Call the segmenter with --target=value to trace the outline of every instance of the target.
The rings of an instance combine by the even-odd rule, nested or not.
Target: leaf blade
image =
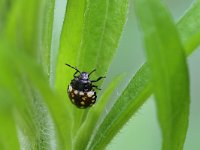
[[[38,18],[39,26],[38,45],[39,45],[38,47],[37,54],[41,63],[43,67],[44,72],[48,75],[49,78],[50,72],[50,63],[51,51],[52,34],[53,26],[54,16],[55,0],[43,0],[40,5],[41,8],[39,9],[40,15],[39,20]]]
[[[139,1],[135,1],[135,6],[137,15],[141,25],[143,32],[146,49],[147,58],[150,64],[152,78],[154,85],[154,89],[158,112],[157,113],[163,134],[163,149],[166,150],[170,149],[173,150],[183,149],[183,147],[188,127],[189,107],[190,100],[189,95],[189,80],[187,66],[185,57],[181,43],[176,30],[175,26],[172,21],[169,14],[163,5],[159,1],[155,0],[143,0]]]
[[[199,14],[200,4],[200,0],[196,0],[192,5],[190,9],[189,8],[183,17],[182,15],[182,17],[178,23],[177,22],[177,27],[181,38],[182,40],[183,45],[184,43],[184,48],[187,55],[192,53],[195,48],[199,45],[200,37],[200,31],[198,29],[200,28],[200,24],[199,20],[200,16]]]
[[[92,135],[92,133],[97,125],[99,123],[97,122],[101,115],[101,113],[105,107],[107,103],[107,102],[111,97],[113,92],[116,87],[121,81],[123,77],[124,76],[118,76],[110,83],[108,87],[103,94],[102,94],[97,103],[94,107],[90,109],[87,116],[85,120],[81,126],[77,134],[76,135],[74,144],[74,148],[78,150],[79,149],[86,149],[88,142]]]
[[[147,68],[146,65],[140,69],[132,79],[126,88],[115,103],[114,105],[97,130],[94,134],[94,137],[92,137],[88,147],[89,150],[95,149],[99,150],[105,148],[106,146],[111,140],[115,135],[117,132],[130,117],[133,113],[137,111],[137,110],[145,101],[151,93],[151,85],[148,78],[147,78],[149,73],[148,66]],[[134,98],[134,102],[130,100]],[[132,93],[131,95],[129,94]]]
[[[56,82],[56,88],[65,93],[64,89],[68,88],[66,84],[70,82],[69,78],[65,78],[65,74],[71,75],[72,78],[72,72],[65,68],[64,65],[66,62],[71,64],[73,66],[77,65],[80,70],[89,72],[95,68],[98,70],[92,74],[94,78],[101,76],[105,76],[105,73],[107,70],[114,54],[116,50],[118,42],[120,38],[126,18],[128,4],[128,0],[121,0],[117,1],[111,0],[109,1],[105,0],[101,1],[97,0],[88,0],[87,2],[78,0],[74,1],[68,1],[68,6],[62,33],[60,47],[60,53],[58,57],[57,71]],[[73,107],[71,111],[74,111],[74,134],[81,124],[81,120],[85,110],[78,110],[75,106],[71,106]],[[68,99],[69,107],[71,103]],[[78,9],[78,12],[73,11]]]
[[[102,131],[102,135],[106,135],[103,130],[107,130],[106,132],[112,132],[113,136],[114,137],[123,126],[134,113],[134,112],[138,110],[133,109],[135,104],[134,102],[136,99],[132,96],[136,95],[136,97],[142,96],[141,97],[139,101],[138,99],[138,103],[141,103],[141,106],[151,94],[152,92],[150,87],[150,89],[149,94],[145,95],[147,96],[143,98],[141,93],[133,93],[130,95],[130,99],[132,99],[134,103],[129,103],[131,104],[126,107],[124,107],[124,111],[126,113],[115,112],[114,110],[120,108],[118,107],[123,107],[126,103],[122,103],[123,99],[119,98],[113,106],[113,107],[106,117],[105,119],[100,126],[99,129],[92,139],[91,139],[89,148],[93,147],[91,143],[95,143],[95,141],[108,140],[104,136],[104,139],[98,139],[102,137],[99,136],[99,138],[93,138],[98,136],[97,133],[101,133]],[[177,24],[177,27],[181,36],[182,41],[184,42],[183,45],[185,52],[188,56],[193,52],[194,52],[196,47],[200,44],[200,38],[195,38],[197,33],[200,31],[200,27],[199,29],[200,23],[197,21],[193,22],[194,24],[194,28],[190,28],[190,21],[187,20],[194,20],[199,18],[200,11],[200,4],[199,2],[195,2],[193,6],[187,11],[186,15],[181,18]],[[134,84],[134,80],[138,81],[141,77],[142,78],[147,81],[147,82],[139,86],[141,86],[145,87],[151,86],[150,74],[148,72],[143,74],[138,73],[141,72],[145,72],[146,69],[147,71],[149,67],[147,63],[145,63],[139,70],[136,74],[132,79],[129,84]],[[115,114],[117,117],[119,114],[120,118],[127,115],[127,119],[122,120],[118,122],[116,116],[115,118]],[[194,38],[198,40],[191,46],[187,47],[187,42],[191,43]],[[109,123],[106,121],[111,119],[115,119],[117,121],[113,122],[109,122]],[[128,86],[132,85],[128,85],[123,92],[125,94],[128,88]],[[118,130],[114,130],[115,126],[119,126]],[[187,27],[189,31],[190,29],[190,34],[187,34]],[[185,35],[189,35],[185,38],[184,37]],[[126,112],[127,108],[128,109],[130,110]],[[121,106],[119,104],[117,103],[121,103]],[[109,140],[112,140],[112,136],[111,138]],[[197,10],[199,13],[196,13]],[[183,31],[183,27],[185,27],[184,29]],[[109,126],[106,125],[109,124]],[[101,130],[103,128],[105,129]]]

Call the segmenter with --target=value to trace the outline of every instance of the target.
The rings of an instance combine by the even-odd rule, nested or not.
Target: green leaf
[[[90,70],[91,68],[95,68],[98,70],[98,74],[96,74],[96,77],[104,75],[107,70],[109,65],[116,50],[118,46],[119,41],[126,19],[128,4],[128,0],[120,0],[116,1],[112,0],[88,0],[86,6],[84,21],[83,32],[77,58],[77,65],[83,70]]]
[[[15,123],[12,110],[13,106],[10,102],[11,102],[7,96],[9,94],[10,94],[9,92],[4,90],[5,89],[1,89],[3,87],[0,87],[1,93],[0,94],[0,118],[1,122],[0,129],[0,149],[4,149],[6,150],[13,149],[18,150],[20,149],[18,140],[17,135]],[[2,101],[2,99],[6,100],[8,101]]]
[[[8,8],[7,3],[8,5],[8,1],[4,0],[1,0],[0,3],[0,33],[2,33],[4,28],[5,28],[5,25],[7,17],[5,16],[7,16]]]
[[[49,58],[57,58],[50,51],[54,5],[54,0],[31,0],[27,2],[26,0],[0,0],[0,66],[1,70],[0,79],[0,120],[1,124],[0,133],[0,149],[72,149],[75,143],[84,144],[82,145],[75,145],[76,148],[81,147],[88,149],[93,149],[93,147],[99,149],[104,148],[107,144],[131,116],[144,102],[151,93],[151,82],[149,76],[149,68],[146,64],[141,68],[121,95],[117,100],[110,112],[106,113],[101,111],[110,99],[112,91],[115,87],[115,80],[104,93],[99,92],[100,101],[96,103],[96,106],[87,110],[81,110],[72,105],[67,98],[66,88],[70,81],[74,70],[65,67],[64,64],[68,63],[74,66],[78,66],[81,71],[90,71],[96,67],[97,71],[92,78],[96,79],[99,76],[105,75],[116,49],[126,18],[127,8],[128,4],[127,0],[91,1],[93,0],[68,0],[61,38],[58,59],[51,62],[49,62]],[[187,54],[189,54],[200,44],[199,31],[199,2],[198,0],[177,25]],[[55,82],[59,96],[49,87],[47,76],[49,72],[52,78]],[[49,65],[56,66],[56,72],[49,71]],[[41,66],[47,75],[42,74]],[[85,130],[88,134],[83,134]],[[56,65],[50,63],[54,63],[57,61]],[[43,63],[38,65],[37,62]],[[70,114],[74,111],[73,116]]]
[[[64,66],[65,63],[69,63],[73,66],[77,66],[81,71],[85,71],[89,72],[96,68],[97,70],[93,75],[94,79],[100,76],[105,76],[105,74],[108,69],[109,65],[116,50],[122,31],[124,25],[126,20],[127,9],[128,5],[128,0],[117,0],[119,1],[111,0],[109,1],[105,0],[101,1],[97,0],[88,0],[87,2],[80,0],[69,0],[67,5],[67,9],[60,41],[60,49],[58,59],[56,77],[55,81],[56,87],[60,93],[66,93],[67,84],[69,84],[72,74],[73,70]],[[73,106],[74,114],[74,134],[81,124],[81,119],[84,114],[85,110],[80,110]],[[71,104],[69,100],[67,102],[69,107],[66,109],[71,109]],[[66,94],[62,96],[66,96]]]
[[[30,138],[28,142],[29,142],[30,148],[36,149],[43,147],[50,148],[51,146],[50,139],[52,134],[54,135],[53,139],[57,144],[57,149],[71,149],[71,118],[70,113],[66,109],[66,105],[65,101],[53,93],[53,92],[50,88],[46,78],[43,74],[39,67],[32,58],[31,58],[22,51],[19,54],[17,50],[6,42],[1,42],[0,46],[4,45],[1,50],[2,54],[1,64],[3,65],[2,70],[8,70],[9,72],[5,74],[5,85],[10,85],[8,90],[12,91],[13,98],[12,102],[16,107],[17,112],[19,113],[19,118],[17,115],[16,117],[19,122],[14,126],[19,125],[19,127],[27,127],[26,132],[24,134]],[[22,81],[17,78],[22,78],[22,77],[26,79],[26,83],[29,87],[25,87],[24,93],[21,91],[24,86],[24,82],[19,82],[21,83],[20,87],[15,80]],[[27,116],[26,112],[30,113],[30,109],[34,114],[29,115],[28,121],[33,123],[33,125],[27,124]],[[28,89],[33,89],[28,92],[33,92],[29,97],[26,93]],[[5,68],[5,66],[10,66],[6,64],[12,64],[12,66]],[[49,129],[53,126],[54,132]],[[53,119],[53,123],[51,123],[50,119]],[[24,107],[28,105],[30,107]]]
[[[61,34],[59,51],[58,60],[56,65],[56,70],[55,74],[53,71],[51,79],[53,83],[54,82],[55,82],[55,86],[57,90],[60,94],[61,96],[66,98],[65,103],[66,101],[67,105],[66,109],[70,111],[71,112],[73,112],[73,106],[74,108],[74,112],[81,113],[85,110],[75,108],[71,103],[67,95],[67,87],[70,82],[70,80],[72,80],[74,70],[65,66],[65,63],[68,63],[72,65],[72,66],[76,64],[77,51],[78,51],[80,45],[83,27],[84,14],[85,10],[85,0],[68,0],[67,3],[67,7],[65,17]],[[75,118],[72,118],[72,124],[74,121],[74,129],[73,133],[77,131],[77,126],[81,125],[80,124],[80,120],[75,122]],[[80,115],[79,120],[81,117]]]
[[[4,26],[5,28],[4,32],[5,32],[6,37],[14,43],[19,47],[27,51],[32,55],[39,58],[43,66],[43,67],[47,74],[49,73],[50,54],[52,30],[53,20],[54,4],[54,0],[40,0],[42,1],[35,0],[31,0],[27,2],[26,0],[17,0],[19,1],[14,1],[5,3],[8,13],[7,17],[3,17],[5,18],[3,19],[7,21]]]
[[[122,126],[131,116],[132,114],[138,110],[138,109],[144,102],[147,99],[151,92],[150,88],[151,86],[148,78],[146,77],[149,75],[149,71],[147,67],[144,70],[143,66],[142,69],[138,71],[134,78],[133,78],[124,91],[120,96],[110,111],[105,118],[102,123],[97,129],[98,129],[94,134],[88,147],[88,149],[92,150],[93,149],[97,150],[104,149],[117,132]]]
[[[72,122],[71,113],[66,109],[67,105],[64,99],[61,98],[55,94],[53,92],[50,88],[48,83],[46,79],[39,68],[39,66],[29,60],[28,60],[26,56],[23,56],[21,61],[18,62],[18,67],[23,70],[25,70],[25,72],[27,76],[30,80],[31,85],[32,85],[37,88],[39,92],[42,97],[42,99],[47,105],[52,117],[53,117],[55,127],[56,131],[57,140],[57,145],[58,149],[71,149],[71,142],[72,142],[71,138],[71,134]],[[29,61],[30,62],[24,65],[25,66],[20,65],[24,60],[25,62]]]
[[[38,8],[40,8],[40,4],[43,2],[39,0],[32,0],[28,1],[24,0],[16,0],[18,1],[13,1],[9,4],[8,2],[9,10],[8,15],[6,20],[7,20],[4,31],[5,35],[5,37],[9,39],[8,40],[20,48],[18,49],[23,49],[33,56],[36,57],[37,51],[36,51],[38,44],[37,38],[38,34],[38,20],[39,13]]]
[[[20,95],[20,89],[23,87],[18,85],[18,75],[16,74],[14,65],[9,65],[12,64],[16,64],[11,62],[13,62],[13,59],[11,59],[8,56],[6,51],[8,51],[11,49],[8,49],[5,45],[6,42],[2,39],[1,38],[0,47],[1,51],[0,56],[0,66],[3,71],[2,71],[0,79],[1,79],[0,83],[0,87],[2,92],[0,96],[5,95],[4,98],[1,99],[1,101],[6,102],[11,105],[9,110],[14,113],[14,109],[16,106],[17,110],[15,113],[16,115],[14,116],[19,116],[16,114],[20,113],[23,117],[26,123],[34,123],[33,118],[31,118],[29,113],[27,113],[27,105],[25,105],[29,102],[26,98],[26,101],[24,100],[25,98],[24,98],[26,94],[24,91],[24,93]],[[32,124],[27,124],[27,128],[24,128],[24,130],[28,130],[33,132],[37,131],[33,128]],[[2,124],[1,130],[2,129],[4,132],[4,127],[8,127]],[[20,124],[22,122],[18,123],[18,127],[21,127]],[[14,128],[17,128],[15,123],[12,125],[16,127]],[[26,120],[28,117],[28,121]],[[1,106],[4,107],[4,105]],[[13,137],[14,139],[14,134]]]
[[[74,149],[86,149],[88,142],[91,137],[93,132],[94,132],[95,127],[97,126],[98,122],[97,122],[101,115],[101,114],[105,107],[108,101],[109,99],[110,101],[113,92],[122,79],[122,76],[119,76],[111,82],[108,87],[98,100],[98,101],[95,106],[96,107],[92,107],[88,112],[88,114],[84,122],[81,126],[76,136],[74,144]]]
[[[128,95],[128,99],[124,96],[120,96],[115,103],[110,111],[97,130],[96,133],[93,133],[93,137],[90,142],[90,146],[89,149],[91,149],[95,147],[95,145],[100,146],[96,148],[101,148],[101,143],[109,143],[112,139],[119,131],[123,126],[138,109],[146,100],[151,94],[152,93],[151,86],[150,74],[148,70],[149,66],[146,62],[139,70],[133,78],[125,89],[122,95]],[[190,28],[190,26],[191,22],[186,20],[194,20],[194,18],[198,19],[198,14],[200,13],[200,9],[196,9],[196,8],[200,8],[200,3],[194,3],[193,7],[190,8],[185,15],[185,17],[182,17],[180,21],[178,22],[177,27],[178,28],[181,35],[181,39],[183,39],[186,34],[188,35],[183,44],[184,49],[187,55],[191,54],[195,49],[194,48],[198,46],[200,43],[200,37],[196,43],[195,41],[193,46],[189,47],[186,50],[187,45],[186,43],[192,42],[197,33],[200,31],[200,27],[199,29],[200,24],[197,20],[193,22],[193,27],[195,28]],[[108,137],[107,133],[113,135]],[[190,32],[190,34],[187,34],[188,29]],[[185,27],[183,31],[182,25],[183,26]],[[121,111],[117,111],[115,110],[119,110],[122,109]],[[199,13],[197,13],[197,10],[199,10]],[[124,119],[119,119],[122,118],[125,117]],[[196,37],[195,40],[197,40]],[[129,105],[126,104],[128,103]]]
[[[39,22],[39,32],[38,39],[39,45],[38,52],[38,56],[42,65],[43,65],[43,69],[45,73],[49,76],[50,72],[50,59],[52,35],[53,22],[54,18],[54,10],[55,0],[42,0],[39,11],[40,11]]]
[[[51,80],[55,81],[55,86],[60,92],[61,93],[65,93],[65,91],[67,83],[69,83],[70,79],[65,77],[67,76],[66,75],[71,76],[74,71],[66,67],[65,68],[65,63],[68,63],[72,65],[72,66],[76,64],[77,51],[79,46],[82,31],[83,25],[84,12],[85,4],[85,0],[68,0],[67,5],[67,7],[64,21],[60,40],[60,45],[58,59],[57,63],[56,72],[52,78],[54,78]],[[73,11],[73,10],[77,10],[78,11]]]
[[[200,29],[199,31],[200,25],[200,0],[196,0],[192,5],[191,7],[181,19],[178,23],[177,26],[183,45],[184,43],[184,48],[187,54],[191,54],[199,45],[200,41]]]
[[[32,57],[34,57],[36,61],[36,56],[40,53],[45,51],[44,57],[42,58],[42,62],[45,62],[46,67],[48,68],[49,62],[45,61],[46,55],[48,55],[50,49],[51,39],[51,32],[53,17],[53,10],[54,2],[52,1],[40,0],[42,1],[33,0],[31,1],[19,0],[17,1],[9,1],[5,2],[5,10],[7,11],[7,15],[4,16],[3,31],[0,36],[4,37],[0,40],[5,42],[0,45],[4,45],[1,50],[13,52],[14,53],[4,52],[5,56],[6,56],[2,62],[7,64],[1,69],[9,71],[10,76],[6,78],[5,82],[12,81],[14,85],[12,87],[19,87],[19,89],[11,88],[9,89],[15,91],[12,95],[18,93],[18,97],[13,98],[13,102],[17,109],[17,115],[15,116],[17,121],[17,125],[19,129],[22,133],[24,137],[18,137],[21,139],[25,137],[27,138],[26,143],[27,147],[23,147],[26,149],[29,148],[33,149],[37,149],[43,147],[49,148],[51,143],[50,139],[51,133],[49,129],[52,125],[51,118],[45,104],[36,88],[31,85],[27,80],[27,77],[25,76],[23,71],[19,73],[16,69],[16,64],[15,60],[18,59],[20,62],[21,56],[18,56],[18,53],[23,55],[24,51],[28,52],[31,61]],[[11,67],[7,68],[5,66],[9,66],[10,64],[15,64]],[[21,64],[25,63],[29,64],[31,62],[27,61]],[[13,47],[6,46],[4,43],[8,45],[12,45]],[[17,55],[14,54],[18,51]],[[21,86],[17,85],[20,83]],[[48,84],[44,86],[48,86]]]
[[[163,135],[163,150],[182,150],[183,148],[188,126],[189,108],[189,81],[186,60],[180,40],[174,24],[169,14],[166,10],[164,6],[157,0],[136,0],[135,3],[136,12],[141,25],[143,31],[147,57],[150,64],[152,79],[154,84],[153,88],[157,104],[158,116]]]
[[[4,70],[0,75],[0,122],[1,120],[0,129],[0,149],[16,149],[16,150],[20,149],[18,139],[16,127],[15,123],[14,112],[14,105],[12,102],[13,98],[14,100],[14,95],[16,95],[14,90],[15,88],[13,83],[12,80],[8,83],[8,82],[6,83],[7,80],[9,75],[7,70]],[[1,57],[5,56],[1,54],[2,49],[1,49],[0,54],[0,66],[3,70],[5,64],[3,63],[2,62],[3,58]],[[13,89],[11,92],[10,89]],[[0,47],[1,48],[2,48],[1,46]]]

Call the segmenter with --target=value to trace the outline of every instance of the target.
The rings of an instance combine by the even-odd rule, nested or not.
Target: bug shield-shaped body
[[[89,76],[87,72],[81,72],[79,76],[78,76],[73,79],[68,87],[68,95],[72,103],[76,105],[79,108],[86,108],[91,106],[96,103],[96,98],[97,98],[95,90],[93,88],[92,83],[89,79]]]

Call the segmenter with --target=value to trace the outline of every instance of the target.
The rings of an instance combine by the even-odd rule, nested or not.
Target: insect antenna
[[[89,76],[94,72],[97,70],[95,69],[91,71],[88,76]]]
[[[76,70],[77,72],[81,73],[77,68],[72,66],[68,64],[64,64],[71,68]]]

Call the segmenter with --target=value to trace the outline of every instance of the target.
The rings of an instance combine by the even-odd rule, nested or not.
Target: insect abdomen
[[[76,105],[79,108],[85,108],[90,107],[94,104],[95,104],[97,96],[96,97],[96,92],[94,90],[86,91],[88,92],[81,91],[74,89],[70,84],[68,87],[68,95],[72,103]]]

